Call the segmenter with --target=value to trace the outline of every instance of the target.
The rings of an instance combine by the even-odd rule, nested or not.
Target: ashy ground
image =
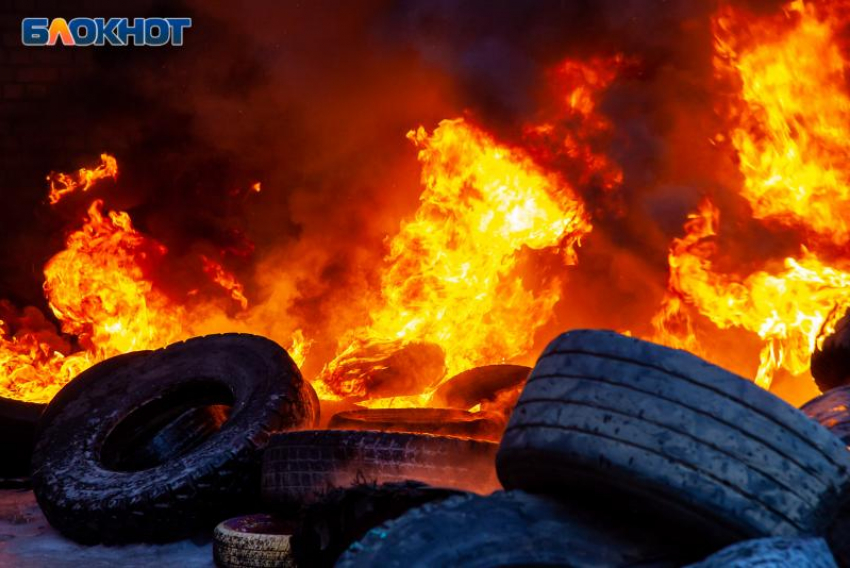
[[[126,568],[158,567],[213,568],[211,542],[184,541],[162,545],[132,545],[112,547],[102,546],[82,546],[64,538],[51,528],[38,506],[31,490],[0,490],[0,567],[5,568],[112,568],[118,566]]]

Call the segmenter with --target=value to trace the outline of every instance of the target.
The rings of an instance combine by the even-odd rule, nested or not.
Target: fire
[[[53,173],[47,176],[50,186],[48,198],[50,204],[55,205],[66,195],[77,191],[86,192],[98,181],[107,178],[115,179],[118,174],[117,160],[109,154],[104,153],[100,156],[101,164],[93,169],[81,168],[75,174]]]
[[[60,388],[80,372],[102,360],[126,352],[158,348],[192,335],[201,323],[181,305],[168,297],[153,284],[151,273],[167,253],[165,246],[136,230],[127,212],[105,211],[102,200],[95,200],[89,207],[82,227],[68,234],[64,249],[49,260],[44,269],[44,292],[51,311],[60,325],[63,336],[34,308],[25,309],[26,316],[17,316],[5,304],[1,304],[0,318],[0,396],[33,402],[48,402]],[[50,175],[50,201],[54,204],[73,191],[87,191],[99,180],[115,176],[119,168],[114,157],[103,154],[101,165],[94,169],[81,168],[75,175],[56,173]],[[219,264],[204,258],[205,272],[245,309],[248,303],[242,284]],[[310,343],[297,334],[293,339],[294,358],[300,365]]]
[[[754,18],[727,5],[715,19],[716,55],[715,62],[719,75],[740,85],[740,91],[731,102],[731,140],[737,153],[745,183],[740,193],[751,203],[755,218],[774,220],[787,225],[802,226],[838,245],[845,245],[850,239],[850,172],[848,154],[850,147],[850,97],[846,90],[847,63],[841,50],[839,35],[847,23],[847,14],[839,13],[845,2],[806,3],[796,0],[789,3],[778,18]]]
[[[61,324],[63,332],[77,336],[79,344],[99,360],[122,353],[165,345],[180,336],[181,308],[172,306],[165,296],[152,286],[145,270],[167,252],[165,247],[138,232],[132,225],[129,215],[123,212],[103,213],[103,203],[97,199],[88,209],[88,218],[81,229],[70,234],[66,242],[66,249],[51,258],[44,270],[45,278],[44,289],[51,309]]]
[[[774,374],[780,367],[797,376],[808,371],[810,358],[822,328],[836,306],[850,307],[846,290],[850,284],[850,273],[825,265],[815,255],[804,249],[799,258],[786,258],[782,269],[755,272],[745,277],[734,274],[720,274],[713,269],[711,258],[717,251],[712,238],[716,236],[719,212],[710,202],[704,201],[697,213],[690,216],[686,226],[686,236],[674,241],[669,255],[671,295],[654,321],[660,340],[665,343],[699,352],[688,316],[682,309],[682,302],[694,307],[721,329],[737,327],[756,333],[764,342],[755,383],[769,389]]]
[[[181,322],[183,309],[174,305],[150,283],[146,270],[167,252],[165,247],[140,233],[133,227],[129,216],[122,212],[104,213],[102,201],[96,200],[90,206],[83,227],[68,236],[65,249],[50,259],[44,269],[44,289],[50,308],[60,323],[62,333],[75,336],[80,350],[72,353],[57,349],[58,337],[53,333],[35,333],[29,330],[10,337],[9,329],[3,329],[0,344],[0,396],[35,402],[47,402],[65,384],[80,372],[100,361],[118,354],[163,346],[184,336]]]
[[[302,329],[296,329],[292,335],[291,341],[287,349],[289,355],[299,368],[302,367],[313,343],[313,341],[306,338]]]
[[[538,292],[528,289],[520,276],[513,273],[522,249],[538,250],[559,247],[567,263],[574,263],[579,240],[592,229],[582,202],[564,180],[539,168],[522,149],[500,144],[479,128],[462,119],[444,120],[430,135],[421,127],[407,135],[419,149],[423,190],[419,209],[391,240],[381,283],[381,302],[370,312],[370,325],[352,332],[342,343],[338,357],[327,365],[322,375],[325,388],[335,395],[366,397],[370,388],[370,374],[380,369],[388,356],[411,344],[438,345],[444,355],[446,376],[478,365],[508,360],[531,349],[535,330],[547,321],[559,295],[557,281]],[[440,372],[418,388],[437,384],[444,372]]]
[[[685,224],[686,236],[674,241],[669,254],[669,293],[653,323],[658,341],[700,352],[688,309],[693,308],[721,329],[740,328],[757,334],[763,342],[755,382],[768,389],[777,370],[783,369],[795,376],[807,374],[814,347],[850,304],[846,290],[850,282],[850,259],[844,253],[835,261],[834,245],[845,246],[850,240],[850,159],[850,99],[845,88],[847,67],[837,36],[847,22],[842,3],[811,4],[796,0],[786,5],[778,17],[759,18],[725,5],[714,19],[716,66],[718,78],[734,87],[725,109],[730,122],[730,137],[743,180],[740,193],[751,205],[753,218],[777,223],[800,233],[801,254],[787,259],[778,267],[745,275],[718,272],[711,262],[718,253],[714,239],[720,212],[707,201]]]
[[[226,270],[221,264],[214,261],[202,254],[201,256],[204,271],[212,280],[215,283],[228,292],[231,298],[240,305],[243,310],[248,308],[248,300],[244,293],[244,287],[238,280],[233,273]]]

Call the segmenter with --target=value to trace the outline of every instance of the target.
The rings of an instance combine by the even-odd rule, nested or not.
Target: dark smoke
[[[0,297],[43,308],[40,267],[62,245],[63,231],[76,226],[91,196],[72,198],[50,211],[44,202],[46,173],[95,163],[101,150],[116,154],[122,171],[117,185],[104,184],[94,192],[111,208],[129,211],[137,226],[169,247],[169,265],[162,271],[169,291],[177,297],[199,284],[198,254],[214,255],[242,277],[252,301],[267,307],[256,319],[269,329],[325,332],[315,352],[317,363],[333,355],[337,333],[363,322],[369,292],[378,281],[384,241],[415,208],[420,188],[414,148],[403,138],[409,129],[466,114],[508,142],[520,140],[522,124],[534,119],[544,93],[545,70],[565,58],[621,53],[640,62],[611,87],[601,106],[615,127],[603,150],[624,169],[624,181],[614,209],[590,188],[581,188],[594,214],[594,231],[581,250],[579,267],[570,270],[558,316],[540,337],[573,325],[645,328],[665,288],[667,248],[702,195],[712,194],[721,206],[742,209],[733,187],[737,171],[728,150],[707,143],[720,128],[712,113],[710,17],[718,3],[683,0],[562,0],[463,2],[421,0],[346,2],[261,1],[245,3],[199,1],[163,4],[141,1],[85,9],[86,15],[189,16],[195,18],[183,48],[79,50],[78,62],[60,65],[69,72],[30,113],[12,117],[10,124],[23,132],[38,125],[27,149],[33,161],[0,177],[8,201],[0,213]],[[753,228],[732,228],[735,238],[752,236]],[[254,181],[262,181],[262,194],[246,191]],[[774,9],[778,2],[759,2],[753,9]],[[66,4],[52,16],[77,14]],[[540,265],[555,270],[554,261],[543,258]]]

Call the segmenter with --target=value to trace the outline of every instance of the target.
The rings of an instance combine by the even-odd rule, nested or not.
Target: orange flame
[[[847,156],[850,149],[850,98],[845,88],[848,69],[837,37],[847,24],[846,14],[840,16],[839,11],[847,2],[805,3],[801,0],[789,3],[778,18],[755,18],[730,6],[725,6],[714,20],[716,48],[715,64],[720,76],[738,84],[741,90],[731,101],[732,128],[731,139],[737,153],[744,182],[741,194],[750,202],[755,218],[774,220],[782,224],[803,226],[840,246],[850,241],[850,170]]]
[[[722,329],[734,327],[756,333],[763,342],[755,382],[768,389],[779,368],[793,375],[806,375],[814,348],[850,304],[846,290],[850,283],[850,273],[846,261],[823,262],[835,255],[827,249],[850,242],[850,181],[847,156],[850,145],[850,100],[845,87],[846,62],[837,42],[839,30],[847,24],[845,2],[812,4],[797,0],[788,3],[778,17],[758,18],[730,6],[724,6],[714,20],[717,77],[737,87],[729,101],[730,137],[743,179],[741,194],[751,205],[754,218],[804,230],[801,255],[784,259],[784,266],[746,275],[717,273],[710,258],[718,252],[713,239],[720,213],[706,201],[686,225],[686,237],[674,241],[669,255],[670,275],[668,296],[653,322],[657,340],[700,352],[688,310],[688,305]]]
[[[338,357],[327,365],[321,376],[327,391],[339,396],[367,396],[370,375],[389,354],[410,343],[436,344],[445,352],[445,370],[449,375],[474,366],[503,361],[525,353],[531,346],[535,330],[548,320],[552,307],[559,299],[557,282],[538,292],[527,289],[521,277],[513,273],[520,250],[560,247],[567,263],[575,263],[576,245],[591,228],[582,203],[562,178],[542,171],[522,150],[499,144],[480,129],[461,119],[443,121],[430,136],[422,127],[407,135],[419,148],[424,190],[418,211],[391,240],[381,283],[381,304],[370,312],[371,324],[350,334],[343,340]],[[435,385],[442,377],[434,376],[430,381]]]
[[[58,338],[53,334],[22,333],[11,337],[7,328],[0,335],[0,396],[35,402],[47,402],[66,383],[83,370],[103,359],[126,352],[159,347],[182,337],[182,308],[170,304],[165,296],[153,287],[146,275],[147,268],[166,252],[164,247],[135,230],[128,215],[122,212],[104,214],[102,201],[96,200],[89,207],[84,225],[68,236],[65,249],[50,259],[44,269],[45,278],[44,289],[50,308],[60,323],[62,332],[76,336],[80,351],[69,353],[57,349]]]
[[[210,259],[206,255],[201,255],[204,271],[212,280],[216,284],[229,293],[230,297],[240,305],[243,310],[247,309],[249,303],[247,298],[244,294],[244,287],[237,279],[234,274],[228,271],[220,264]]]
[[[152,283],[150,272],[168,251],[164,246],[136,230],[127,213],[112,211],[105,213],[102,201],[96,200],[89,206],[83,226],[67,236],[65,249],[51,258],[44,267],[44,291],[50,308],[61,326],[61,332],[73,337],[73,345],[63,337],[33,308],[27,308],[39,316],[0,320],[0,396],[33,402],[48,402],[60,388],[80,372],[100,361],[121,353],[161,347],[192,334],[191,317],[182,306],[173,302]],[[76,175],[56,173],[50,175],[50,201],[55,203],[70,192],[87,190],[99,180],[117,175],[116,158],[103,154],[101,167],[93,169],[81,168]],[[212,276],[242,305],[247,305],[242,286],[232,275],[217,265]],[[295,337],[295,347],[303,354],[307,347],[305,339]]]
[[[87,192],[97,181],[107,178],[117,179],[118,169],[116,158],[103,152],[100,157],[102,163],[94,169],[80,168],[75,174],[53,173],[47,176],[50,186],[48,198],[50,204],[53,205],[57,203],[65,196],[76,191]]]
[[[721,329],[736,327],[756,333],[764,342],[755,382],[765,388],[769,388],[774,374],[780,367],[797,376],[808,371],[810,357],[822,328],[836,306],[850,307],[850,299],[846,292],[850,282],[850,273],[827,266],[805,248],[799,258],[785,258],[783,270],[756,272],[745,277],[714,272],[710,257],[717,251],[713,241],[720,212],[706,200],[686,224],[686,237],[674,240],[669,256],[671,295],[653,322],[660,341],[700,353],[687,313],[682,312],[682,302],[694,307]]]

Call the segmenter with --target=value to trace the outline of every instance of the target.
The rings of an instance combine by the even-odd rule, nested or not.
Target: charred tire
[[[231,408],[225,404],[189,408],[160,430],[152,433],[137,446],[133,445],[129,448],[130,452],[122,460],[124,467],[135,470],[147,469],[161,463],[181,457],[199,445],[219,430],[226,421]]]
[[[44,413],[33,457],[33,485],[36,497],[49,522],[66,536],[82,543],[177,540],[251,507],[257,501],[261,452],[273,432],[312,424],[314,419],[300,372],[284,350],[270,340],[251,335],[229,334],[196,338],[116,364],[112,360],[91,368],[57,395]],[[189,408],[217,404],[232,405],[231,415],[222,428],[182,456],[140,471],[125,460],[145,423],[164,427]]]
[[[404,432],[463,437],[499,441],[506,421],[498,415],[487,413],[474,413],[456,409],[420,408],[401,408],[399,409],[362,409],[343,412],[334,415],[328,425],[328,429],[353,430],[366,430],[388,432]]]
[[[821,346],[814,351],[811,358],[811,373],[819,389],[824,392],[850,383],[850,310],[836,324],[834,332],[825,338]]]
[[[439,386],[433,394],[432,401],[436,404],[452,408],[468,409],[482,402],[493,400],[499,391],[519,386],[527,379],[532,369],[526,366],[503,364],[478,367],[459,373]]]
[[[779,537],[758,539],[742,542],[725,549],[696,564],[692,564],[687,568],[741,568],[764,567],[821,568],[836,568],[835,562],[825,541],[820,538],[786,538]]]
[[[263,514],[255,514],[230,519],[222,522],[214,529],[213,546],[213,557],[216,565],[223,568],[296,568],[291,549],[291,537],[294,527],[290,524],[282,522],[271,516]]]
[[[850,445],[850,386],[842,386],[826,392],[803,405],[799,410],[826,428],[845,443],[845,445]]]
[[[350,547],[335,566],[342,568],[363,568],[377,566],[384,568],[436,568],[446,566],[462,566],[466,568],[489,568],[497,566],[569,566],[573,568],[641,566],[666,567],[681,566],[683,560],[662,533],[653,531],[652,527],[621,517],[604,517],[587,508],[521,492],[497,492],[489,497],[467,495],[425,505],[370,531],[363,539]]]
[[[32,453],[35,442],[37,424],[39,417],[46,405],[27,402],[4,398],[0,398],[0,446],[3,450],[3,458],[0,462],[0,479],[21,478],[29,476]]]
[[[372,528],[400,516],[409,510],[431,502],[439,501],[462,494],[456,490],[428,486],[419,482],[409,481],[379,485],[367,484],[333,490],[317,502],[307,506],[299,517],[298,528],[292,538],[292,550],[297,565],[315,568],[330,568],[350,545],[360,539]]]
[[[792,407],[752,383],[692,355],[607,331],[581,330],[563,334],[546,348],[530,377],[509,422],[497,458],[498,476],[506,488],[550,493],[587,490],[629,497],[684,524],[697,524],[706,536],[720,542],[760,536],[794,536],[820,533],[834,517],[847,490],[850,456],[839,439]]]
[[[307,503],[313,502],[332,489],[363,483],[381,483],[410,480],[459,489],[488,492],[498,487],[493,468],[493,461],[497,447],[494,443],[422,434],[328,430],[291,432],[274,435],[263,457],[262,480],[262,495],[267,504],[283,511],[292,511]]]

